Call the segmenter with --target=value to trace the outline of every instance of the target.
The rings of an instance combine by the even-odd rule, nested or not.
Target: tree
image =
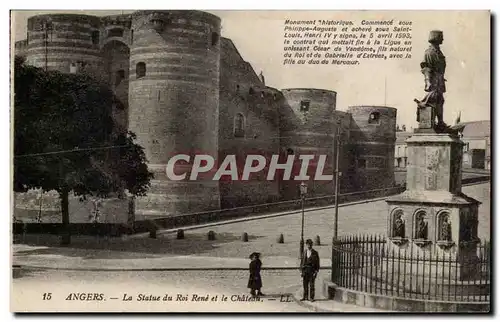
[[[116,132],[111,111],[116,101],[111,89],[85,74],[64,74],[54,71],[47,71],[31,66],[26,65],[22,59],[15,58],[14,83],[14,191],[24,192],[30,189],[40,188],[44,191],[56,190],[60,196],[63,229],[62,244],[70,244],[69,213],[69,196],[71,192],[84,198],[88,195],[107,197],[113,192],[119,192],[126,188],[134,195],[145,195],[153,175],[147,168],[145,154],[142,147],[134,143],[135,134],[131,132]]]

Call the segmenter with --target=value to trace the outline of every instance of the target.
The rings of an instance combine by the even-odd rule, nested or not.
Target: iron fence
[[[491,249],[489,241],[482,241],[462,243],[458,246],[454,245],[435,245],[426,240],[423,245],[417,246],[411,241],[396,244],[382,236],[354,236],[342,238],[333,242],[332,253],[332,274],[331,279],[337,286],[356,291],[406,298],[462,302],[487,302],[490,298]]]

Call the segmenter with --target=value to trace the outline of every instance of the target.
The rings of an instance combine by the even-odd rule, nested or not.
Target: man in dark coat
[[[319,271],[320,265],[320,261],[319,256],[317,251],[312,248],[313,244],[312,240],[308,239],[306,242],[307,247],[302,256],[301,263],[301,275],[303,279],[303,296],[301,302],[309,298],[313,303],[315,295],[315,280]]]
[[[260,272],[262,264],[260,257],[260,253],[255,252],[250,255],[251,261],[249,267],[250,274],[248,282],[247,287],[251,289],[251,296],[261,296],[265,295],[261,292],[262,282]]]

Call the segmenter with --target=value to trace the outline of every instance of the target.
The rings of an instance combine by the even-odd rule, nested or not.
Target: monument
[[[478,213],[480,202],[462,193],[462,169],[463,143],[455,130],[447,126],[443,119],[443,111],[445,87],[445,57],[440,48],[443,41],[443,31],[432,30],[429,37],[430,46],[426,51],[420,67],[423,74],[426,94],[422,100],[416,99],[418,127],[406,141],[408,157],[406,190],[400,194],[388,198],[387,236],[364,235],[344,236],[332,241],[332,278],[324,283],[324,290],[328,298],[345,303],[396,311],[429,312],[490,311],[490,243],[482,244],[478,236]]]
[[[464,194],[461,186],[462,171],[463,143],[456,132],[452,131],[443,121],[444,94],[446,90],[444,77],[446,65],[445,57],[440,48],[443,41],[443,31],[432,30],[429,36],[430,47],[425,51],[424,59],[420,65],[424,78],[426,95],[421,101],[416,99],[418,127],[413,135],[407,139],[408,154],[407,181],[406,191],[400,194],[386,199],[389,207],[388,234],[391,245],[397,249],[405,249],[413,255],[425,256],[430,258],[434,256],[451,257],[459,261],[470,263],[476,255],[478,212],[480,202]],[[457,267],[454,275],[461,279],[475,278],[476,269],[469,264]]]

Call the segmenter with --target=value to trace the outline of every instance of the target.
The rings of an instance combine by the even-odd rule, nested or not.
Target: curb
[[[293,300],[299,305],[310,310],[315,312],[330,313],[340,313],[363,314],[377,314],[392,313],[397,311],[392,311],[376,309],[370,310],[371,308],[362,306],[350,305],[353,309],[345,310],[341,307],[335,307],[335,303],[336,304],[342,307],[343,303],[333,300],[326,299],[316,300],[315,302],[305,301],[300,301],[301,296],[301,292],[300,290],[291,295]],[[325,302],[325,301],[332,304],[332,308],[328,309],[319,307],[319,302]],[[360,308],[357,310],[354,308]]]
[[[292,294],[292,297],[295,303],[299,304],[298,305],[307,309],[314,312],[321,312],[325,313],[342,312],[340,311],[322,309],[315,305],[309,301],[300,301],[300,290]]]

